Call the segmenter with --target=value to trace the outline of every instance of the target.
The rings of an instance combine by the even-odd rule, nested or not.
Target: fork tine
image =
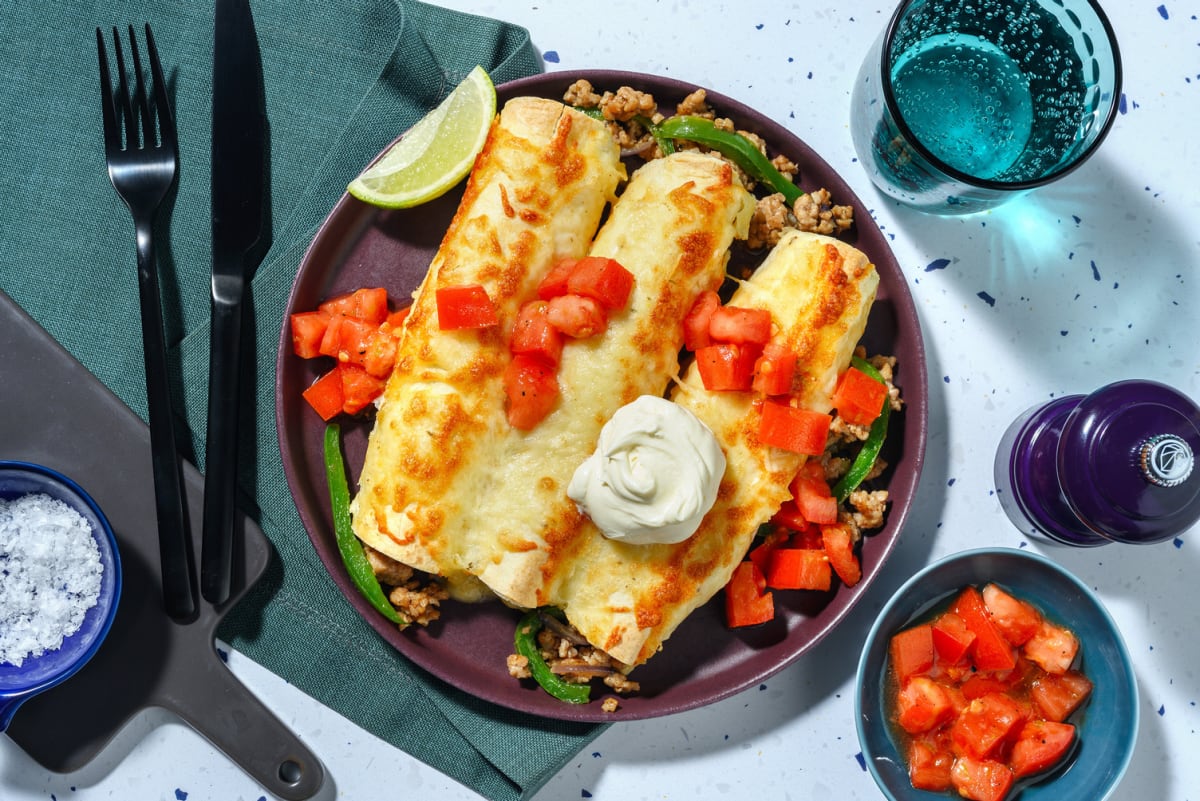
[[[176,147],[176,134],[174,121],[165,81],[156,45],[150,25],[146,23],[145,28],[147,47],[153,84],[153,97],[155,110],[157,114],[160,141],[163,146],[172,148]]]
[[[121,145],[119,131],[114,108],[111,75],[102,31],[98,26],[96,30],[102,99],[103,125],[106,149],[119,149]]]
[[[118,76],[118,92],[115,99],[117,112],[123,124],[125,135],[124,146],[128,148],[136,148],[138,144],[137,128],[131,104],[125,63],[119,33],[114,25],[112,31]]]
[[[140,140],[143,147],[152,147],[157,144],[157,140],[154,122],[150,112],[144,83],[140,52],[133,26],[129,24],[128,29],[134,79],[134,93],[132,98],[134,110],[140,117]]]

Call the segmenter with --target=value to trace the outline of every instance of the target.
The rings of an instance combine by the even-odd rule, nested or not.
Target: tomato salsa
[[[889,707],[897,743],[908,764],[909,778],[914,788],[935,791],[955,790],[959,796],[976,801],[1000,801],[1011,796],[1018,781],[1033,781],[1063,762],[1073,750],[1077,736],[1075,721],[1093,686],[1078,667],[1079,641],[1069,629],[1048,619],[1038,608],[993,584],[964,587],[941,612],[892,636],[889,646]]]

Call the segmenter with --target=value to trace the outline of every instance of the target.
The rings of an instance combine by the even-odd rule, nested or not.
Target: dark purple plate
[[[378,615],[353,589],[334,543],[321,451],[324,424],[307,406],[300,394],[328,365],[327,360],[301,360],[292,355],[289,325],[283,324],[277,363],[277,422],[283,465],[297,506],[314,547],[350,603],[383,638],[417,665],[471,694],[512,709],[558,719],[601,722],[662,716],[705,705],[759,683],[796,659],[837,625],[879,572],[905,522],[923,463],[927,421],[924,349],[918,321],[905,279],[885,240],[867,210],[830,166],[786,129],[734,100],[709,92],[709,103],[744,129],[763,135],[772,153],[784,153],[802,167],[798,182],[807,189],[828,188],[837,203],[855,206],[856,230],[846,239],[874,260],[882,280],[864,340],[869,351],[895,354],[899,359],[896,383],[902,388],[907,408],[894,417],[884,456],[892,466],[877,484],[890,490],[892,501],[885,527],[866,538],[862,547],[863,578],[853,589],[839,586],[828,593],[776,592],[776,620],[746,631],[726,628],[721,595],[694,613],[672,636],[661,653],[633,672],[642,692],[623,700],[617,715],[601,712],[599,703],[577,706],[558,702],[531,684],[510,679],[505,666],[518,613],[497,603],[474,605],[447,603],[441,620],[425,630],[417,627],[401,632]],[[393,297],[406,298],[421,281],[460,200],[461,189],[421,207],[394,211],[372,208],[344,194],[312,241],[295,280],[286,312],[309,310],[328,297],[364,286],[385,286]],[[499,103],[524,94],[560,99],[571,82],[585,76],[600,90],[629,85],[651,92],[667,110],[696,87],[675,80],[635,73],[594,70],[539,75],[497,87]],[[355,486],[372,420],[342,420],[351,483]],[[750,254],[734,254],[747,262]]]

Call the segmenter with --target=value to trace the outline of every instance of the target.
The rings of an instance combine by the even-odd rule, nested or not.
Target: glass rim
[[[947,164],[935,155],[917,138],[899,110],[895,101],[888,60],[901,18],[907,9],[920,0],[902,0],[894,11],[884,33],[879,64],[883,99],[889,113],[907,142],[931,165],[954,180],[975,188],[996,191],[1021,191],[1036,188],[1052,182],[1072,172],[1089,159],[1109,133],[1117,118],[1123,79],[1121,59],[1115,32],[1108,18],[1096,0],[1084,0],[1094,13],[1103,30],[1111,48],[1114,75],[1112,101],[1095,137],[1075,159],[1045,175],[1035,179],[1006,182],[972,176]]]

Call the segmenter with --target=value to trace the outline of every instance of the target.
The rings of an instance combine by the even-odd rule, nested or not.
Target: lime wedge
[[[470,171],[476,157],[481,150],[496,112],[496,91],[486,70],[477,66],[439,105],[420,120],[393,146],[348,185],[348,193],[363,201],[384,208],[408,208],[431,200],[443,194],[462,180]]]

